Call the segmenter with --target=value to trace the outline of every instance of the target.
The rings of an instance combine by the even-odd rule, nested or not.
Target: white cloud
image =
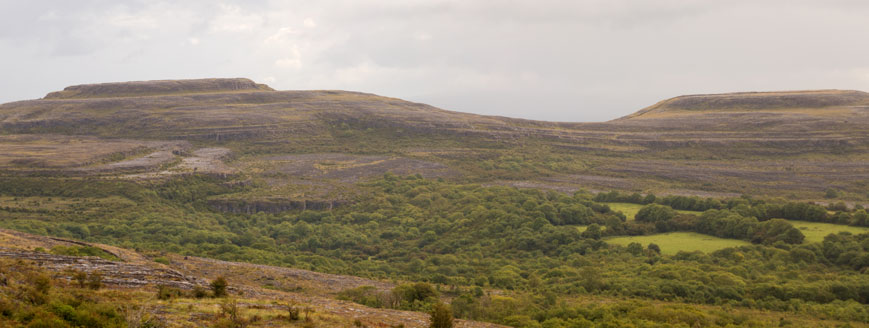
[[[298,31],[290,27],[281,27],[277,32],[271,35],[264,40],[264,44],[278,44],[287,41],[291,36],[299,34]]]
[[[304,19],[303,24],[306,28],[313,28],[317,26],[314,20],[312,20],[314,19],[309,17]]]
[[[289,56],[278,59],[274,63],[276,67],[287,69],[300,69],[302,66],[301,55],[299,50],[297,46],[293,46],[290,51]]]
[[[212,31],[221,32],[248,32],[261,27],[263,23],[263,17],[256,14],[244,13],[241,7],[232,5],[220,4],[219,7],[222,12],[211,21],[211,27]]]

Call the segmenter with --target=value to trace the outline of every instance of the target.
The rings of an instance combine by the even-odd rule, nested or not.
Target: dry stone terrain
[[[99,272],[103,277],[103,283],[109,288],[140,289],[163,285],[186,289],[196,286],[207,288],[210,280],[223,275],[230,283],[229,292],[249,298],[265,299],[310,306],[318,311],[361,321],[373,327],[387,327],[402,324],[408,327],[428,327],[428,315],[424,313],[370,308],[355,303],[337,300],[333,297],[341,290],[363,286],[371,286],[384,291],[392,288],[395,284],[350,276],[325,274],[304,270],[173,255],[169,255],[170,265],[166,266],[149,260],[144,256],[132,251],[100,244],[85,243],[73,240],[32,235],[0,228],[0,257],[30,262],[54,273],[56,278],[71,280],[74,271]],[[49,248],[58,245],[70,246],[85,245],[101,248],[120,257],[122,261],[110,261],[95,257],[79,257],[55,255],[32,251],[37,247]],[[504,326],[487,323],[457,320],[457,327],[479,328]],[[254,305],[241,303],[242,307]]]

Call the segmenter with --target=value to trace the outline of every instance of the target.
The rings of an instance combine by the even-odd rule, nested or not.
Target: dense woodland
[[[750,323],[751,319],[729,313],[700,310],[701,305],[783,311],[825,318],[869,323],[869,234],[829,234],[822,243],[806,243],[802,233],[784,219],[867,226],[866,210],[834,204],[826,208],[815,204],[743,198],[720,200],[692,197],[578,192],[573,195],[507,187],[488,187],[388,174],[362,186],[367,192],[349,205],[329,211],[293,211],[276,214],[231,214],[212,211],[207,205],[208,197],[242,191],[249,186],[227,185],[206,176],[192,176],[149,185],[113,180],[62,178],[1,178],[0,193],[4,200],[26,200],[39,203],[27,208],[0,203],[0,226],[38,234],[68,237],[144,250],[157,250],[222,259],[277,265],[407,282],[388,294],[364,288],[346,291],[342,297],[371,306],[428,311],[439,295],[450,299],[452,310],[458,317],[528,327],[587,327],[608,324],[616,325],[665,323],[707,326]],[[661,255],[659,246],[634,244],[625,247],[607,244],[608,236],[653,234],[674,231],[689,231],[752,242],[751,246],[724,249],[710,253],[681,252],[673,256]],[[645,204],[633,221],[605,204],[613,201]],[[599,297],[614,297],[638,300],[601,304],[581,301]],[[64,206],[56,205],[72,199],[84,199]],[[699,211],[689,215],[675,210]]]

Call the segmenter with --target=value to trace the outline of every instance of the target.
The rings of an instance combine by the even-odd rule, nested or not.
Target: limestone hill
[[[757,92],[747,92],[716,94],[688,95],[676,97],[665,100],[627,116],[625,118],[651,117],[665,113],[683,111],[698,112],[753,111],[825,109],[848,107],[864,107],[869,106],[869,93],[850,90],[811,90],[807,91]]]
[[[250,91],[260,90],[265,91],[274,91],[269,86],[258,84],[248,79],[240,78],[223,78],[218,79],[174,80],[145,81],[78,85],[68,87],[61,91],[49,93],[44,99],[67,99],[113,97],[127,97],[181,94]]]
[[[358,92],[322,90],[278,91],[247,79],[206,79],[196,80],[130,82],[73,86],[39,99],[0,104],[0,169],[19,174],[101,175],[140,179],[160,178],[196,172],[258,180],[263,188],[244,196],[270,208],[295,208],[297,204],[333,204],[337,197],[331,192],[388,172],[537,187],[567,191],[586,188],[717,195],[747,192],[769,194],[793,191],[800,198],[818,198],[825,189],[851,190],[855,199],[866,198],[861,182],[869,179],[869,93],[838,90],[742,93],[683,96],[665,100],[631,115],[605,123],[546,122],[462,113],[398,99]],[[214,200],[235,210],[249,207],[232,199]],[[786,173],[779,172],[782,166],[790,167]]]

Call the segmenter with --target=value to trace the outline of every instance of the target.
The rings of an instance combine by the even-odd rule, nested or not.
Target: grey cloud
[[[5,77],[0,84],[0,102],[38,97],[69,84],[111,81],[228,76],[246,76],[281,89],[351,89],[424,102],[447,109],[537,119],[578,121],[614,119],[665,98],[687,93],[826,88],[869,89],[869,46],[863,41],[869,28],[869,1],[810,1],[588,0],[494,1],[389,0],[276,1],[81,1],[0,1],[0,69]]]

